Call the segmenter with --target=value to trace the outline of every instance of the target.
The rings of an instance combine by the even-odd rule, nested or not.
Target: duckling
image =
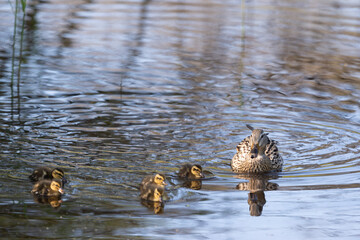
[[[151,185],[147,185],[147,187],[141,191],[140,197],[144,200],[154,202],[163,202],[162,197],[164,193],[164,188],[156,186],[155,184],[149,184]]]
[[[62,196],[60,195],[64,194],[64,190],[61,188],[62,184],[62,182],[58,179],[54,179],[52,180],[41,180],[39,181],[34,185],[32,190],[31,193],[35,195],[50,197],[53,196]]]
[[[33,172],[29,177],[29,179],[33,182],[35,182],[46,179],[50,180],[55,179],[60,179],[62,182],[62,186],[64,186],[67,181],[64,176],[64,172],[62,169],[58,168],[50,169],[52,168],[46,167],[39,167],[39,168],[33,171]]]
[[[179,177],[190,179],[197,179],[204,178],[204,174],[202,172],[202,168],[200,165],[196,164],[192,165],[190,164],[186,164],[182,166],[179,171],[178,174]]]
[[[153,176],[146,176],[142,181],[140,185],[140,191],[142,192],[147,191],[147,189],[149,185],[153,185],[159,188],[165,189],[164,188],[164,186],[168,184],[165,183],[165,175],[157,173]]]

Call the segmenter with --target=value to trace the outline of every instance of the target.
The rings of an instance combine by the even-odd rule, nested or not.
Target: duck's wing
[[[265,154],[268,156],[274,169],[281,169],[283,164],[283,160],[280,154],[279,153],[278,148],[277,146],[278,142],[274,140],[269,140],[269,142],[266,146]]]
[[[147,188],[147,185],[153,183],[153,176],[146,176],[146,178],[145,176],[140,184],[140,191],[143,191],[143,189]]]
[[[189,164],[184,165],[182,166],[177,174],[180,177],[184,178],[188,177],[189,174],[191,169],[191,165]]]
[[[39,181],[43,179],[47,179],[47,178],[51,177],[51,169],[47,167],[40,167],[36,169],[35,169],[31,175],[29,177],[30,180],[34,182]]]
[[[239,169],[243,161],[245,161],[247,155],[251,150],[250,139],[250,135],[243,140],[243,141],[238,144],[236,148],[237,152],[233,157],[231,161],[231,166],[232,170],[236,172],[240,171]]]
[[[245,158],[245,157],[251,150],[250,140],[250,136],[246,137],[243,141],[238,144],[236,148],[237,150],[237,156],[238,154],[240,158]]]

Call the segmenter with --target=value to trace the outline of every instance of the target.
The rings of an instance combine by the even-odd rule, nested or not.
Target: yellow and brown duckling
[[[204,178],[204,175],[202,171],[202,167],[200,165],[196,164],[184,164],[180,169],[178,173],[178,176],[183,178],[190,179],[197,179]]]
[[[56,196],[62,196],[60,195],[64,194],[64,190],[62,188],[62,184],[61,180],[57,179],[54,179],[50,180],[41,180],[34,184],[33,188],[31,192],[33,195],[49,197]]]
[[[165,175],[158,173],[154,174],[156,175],[148,176],[144,177],[140,185],[140,192],[147,191],[148,186],[154,185],[152,187],[156,186],[156,187],[164,189],[166,184],[165,181]]]
[[[46,180],[59,179],[62,181],[62,186],[64,186],[67,181],[64,176],[64,172],[62,169],[58,168],[54,168],[52,169],[48,167],[40,167],[33,171],[33,172],[29,177],[29,178],[32,182],[36,182],[38,181],[48,179]]]
[[[140,185],[140,195],[141,199],[149,201],[158,202],[162,202],[162,197],[164,193],[165,189],[165,185],[167,185],[165,182],[165,175],[158,173],[154,174],[156,175],[150,176],[146,176],[142,181]]]
[[[234,156],[231,161],[231,167],[233,172],[240,173],[261,173],[273,171],[282,171],[283,160],[278,150],[276,141],[272,140],[268,137],[268,133],[264,133],[263,129],[254,129],[251,125],[246,125],[252,132],[252,134],[244,139],[237,147],[237,152]]]

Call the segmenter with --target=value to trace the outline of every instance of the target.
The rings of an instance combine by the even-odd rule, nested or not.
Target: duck
[[[155,175],[151,175],[144,177],[140,185],[140,190],[141,192],[145,192],[147,191],[149,186],[156,187],[164,189],[166,184],[165,179],[166,179],[164,174],[156,173]]]
[[[54,169],[47,167],[40,167],[36,169],[35,169],[31,175],[30,174],[29,179],[33,182],[37,182],[41,180],[48,179],[46,180],[59,179],[62,181],[62,186],[64,186],[67,181],[65,177],[64,176],[64,172],[62,169],[58,168],[52,168]]]
[[[152,202],[163,202],[162,195],[163,197],[164,192],[164,188],[158,186],[154,184],[149,184],[141,191],[140,196],[142,200],[144,200]]]
[[[283,159],[279,153],[277,145],[277,141],[272,140],[268,137],[268,133],[266,133],[261,129],[256,129],[251,126],[247,124],[246,127],[252,131],[251,135],[247,137],[241,142],[236,147],[237,152],[233,157],[231,161],[231,167],[233,172],[238,173],[255,173],[278,172],[282,171]]]
[[[62,188],[62,181],[58,179],[54,179],[50,180],[41,180],[34,184],[33,188],[31,192],[32,194],[37,196],[54,197],[58,197],[62,196],[63,193],[64,195],[64,191]]]
[[[177,174],[179,177],[189,179],[197,179],[204,178],[204,174],[202,172],[202,168],[200,165],[196,164],[186,164],[182,166],[181,167],[178,173]]]

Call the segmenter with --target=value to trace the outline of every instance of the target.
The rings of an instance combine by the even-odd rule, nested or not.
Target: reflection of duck
[[[60,207],[62,202],[61,197],[62,196],[53,196],[49,197],[38,195],[34,195],[34,201],[38,203],[45,204],[50,204],[50,206],[54,208],[58,208]]]
[[[155,202],[144,200],[142,198],[141,204],[154,211],[155,214],[158,214],[163,213],[164,207],[164,206],[163,202]]]
[[[192,165],[193,164],[186,164],[182,166],[179,171],[178,174],[179,177],[190,179],[197,179],[204,178],[204,176],[202,172],[202,168],[200,165],[196,164]]]
[[[267,181],[271,178],[275,178],[270,176],[254,175],[249,175],[247,176],[238,176],[241,178],[248,179],[249,181],[250,182],[245,182],[239,183],[236,187],[237,189],[246,191],[250,191],[248,195],[248,200],[250,215],[253,216],[259,216],[262,214],[263,206],[264,206],[266,202],[265,195],[264,191],[277,190],[279,186],[278,184]]]
[[[237,152],[232,159],[231,163],[231,167],[234,172],[241,173],[257,173],[275,171],[282,171],[283,160],[278,151],[277,142],[268,138],[268,133],[264,133],[263,129],[255,129],[249,125],[245,125],[251,130],[252,130],[252,134],[244,139],[237,147]]]
[[[200,190],[202,186],[202,181],[200,180],[187,180],[181,185],[184,187],[189,188],[195,190]]]
[[[62,180],[62,186],[64,186],[67,181],[64,176],[64,172],[62,169],[58,168],[50,169],[52,168],[46,167],[40,167],[33,171],[33,172],[29,177],[30,180],[34,182],[35,182],[46,179],[50,180],[54,179],[58,179]]]
[[[64,190],[61,188],[62,184],[62,182],[58,179],[55,179],[51,180],[42,180],[38,182],[34,185],[32,190],[31,193],[38,196],[43,196],[47,197],[56,196],[62,196],[60,195],[64,194]]]

